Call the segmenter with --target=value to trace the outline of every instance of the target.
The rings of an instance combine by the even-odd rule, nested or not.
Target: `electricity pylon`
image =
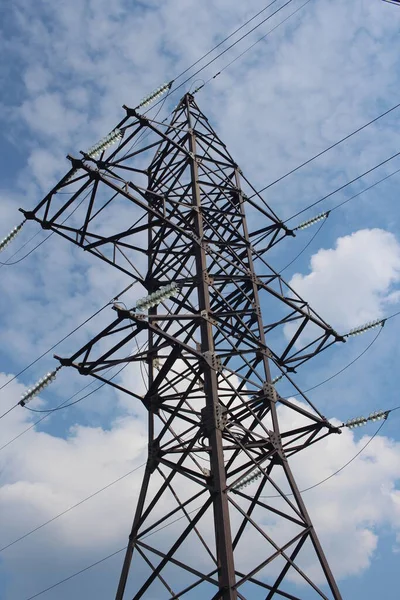
[[[174,111],[170,123],[158,123],[125,106],[126,115],[109,136],[80,159],[70,157],[72,168],[33,211],[23,211],[26,217],[36,221],[129,275],[143,290],[144,299],[131,308],[115,301],[116,319],[70,358],[58,358],[61,362],[129,394],[135,404],[145,407],[148,421],[148,456],[116,598],[192,598],[234,600],[241,598],[337,599],[341,596],[292,473],[289,458],[333,432],[340,433],[303,395],[301,402],[281,397],[274,384],[277,377],[293,384],[290,373],[306,361],[343,338],[324,322],[263,258],[274,245],[293,234],[251,186],[189,93],[185,95]],[[127,363],[132,371],[139,364],[146,367],[146,390],[141,390],[137,378],[134,385],[106,377],[105,370]],[[267,311],[267,320],[262,318],[261,303]],[[119,144],[116,149],[108,150],[113,141]],[[70,199],[58,194],[70,191]]]

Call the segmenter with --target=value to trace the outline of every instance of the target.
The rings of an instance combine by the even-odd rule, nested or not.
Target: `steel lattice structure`
[[[22,211],[27,216],[129,275],[148,296],[173,281],[180,287],[173,296],[144,312],[115,303],[116,319],[70,358],[59,358],[62,364],[107,382],[145,407],[148,421],[148,458],[116,598],[202,598],[231,600],[239,598],[341,599],[339,592],[288,463],[291,456],[338,430],[303,397],[303,403],[280,397],[270,377],[282,374],[291,381],[288,373],[337,341],[344,341],[264,260],[265,253],[292,233],[255,192],[190,95],[186,93],[174,111],[170,124],[153,121],[129,108],[116,130],[124,135],[116,150],[103,151],[98,159],[83,153],[81,159],[70,158],[73,167],[33,211]],[[106,378],[105,371],[118,364],[147,364],[147,390]],[[250,222],[259,223],[249,231],[245,210],[250,209]],[[264,249],[256,251],[253,240],[263,241]],[[268,310],[267,320],[262,319],[261,302]],[[58,192],[72,192],[67,202]],[[133,553],[135,569],[128,581]],[[76,211],[66,223],[70,209]]]

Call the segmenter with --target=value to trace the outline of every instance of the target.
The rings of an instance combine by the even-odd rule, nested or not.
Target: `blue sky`
[[[72,0],[61,5],[45,0],[32,3],[17,0],[0,8],[1,153],[0,174],[0,236],[22,220],[18,207],[33,208],[68,168],[67,153],[77,154],[105,135],[120,120],[123,104],[136,105],[142,97],[186,68],[264,5],[260,0],[233,5],[227,0],[158,0],[136,3],[99,0]],[[256,189],[264,186],[371,119],[399,102],[400,54],[397,50],[400,8],[380,1],[314,0],[198,93],[197,102]],[[141,410],[129,399],[104,388],[75,407],[55,414],[0,451],[0,548],[143,462],[146,441]],[[397,203],[400,173],[335,211],[301,257],[285,273],[286,278],[326,320],[343,333],[359,324],[400,311],[400,211]],[[400,411],[393,414],[362,456],[341,474],[304,495],[345,599],[395,598],[398,588],[398,559],[400,547]],[[54,236],[15,266],[0,267],[0,386],[110,299],[128,283],[127,279]],[[0,553],[1,600],[26,600],[29,596],[123,546],[130,526],[141,470],[36,533]],[[398,151],[399,109],[266,191],[265,200],[285,219]],[[343,374],[308,394],[324,415],[341,421],[376,409],[398,407],[399,318],[390,320],[371,349]],[[322,480],[348,461],[376,430],[371,424],[363,430],[334,436],[307,457],[298,457],[293,466],[301,489]],[[47,599],[96,597],[101,600],[112,596],[123,557],[119,556],[43,595]],[[368,345],[376,333],[370,332],[322,354],[295,376],[300,387],[309,388],[344,367]],[[56,364],[49,354],[0,392],[1,413],[17,402],[23,390]],[[198,76],[207,80],[302,3],[295,1]],[[399,168],[399,157],[297,219],[296,223],[331,207]],[[90,382],[64,370],[55,384],[36,403],[36,407],[54,406]],[[288,263],[312,237],[315,227],[279,244],[268,259],[278,269]],[[66,356],[114,317],[107,309],[62,344],[56,351]],[[20,408],[0,421],[0,447],[30,425],[35,417]],[[5,260],[38,231],[36,238],[12,260],[18,259],[46,236],[30,222],[0,259]],[[167,100],[160,117],[164,118],[191,83]],[[124,384],[138,385],[139,372],[127,369],[122,376]],[[132,303],[142,292],[133,288],[125,300]]]

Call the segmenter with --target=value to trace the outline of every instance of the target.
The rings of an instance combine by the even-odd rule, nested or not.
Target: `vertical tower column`
[[[204,374],[204,386],[209,439],[211,451],[210,457],[215,533],[221,595],[217,597],[226,600],[237,600],[237,595],[235,587],[235,572],[228,500],[226,490],[226,479],[222,432],[218,426],[218,412],[219,404],[217,374],[206,362]],[[210,310],[210,299],[208,285],[207,260],[203,240],[202,206],[200,189],[198,183],[198,171],[196,159],[196,137],[192,127],[189,100],[187,95],[185,99],[189,129],[189,147],[192,154],[191,165],[192,189],[192,199],[194,210],[194,223],[196,234],[201,242],[195,246],[196,271],[198,275],[198,290],[199,310],[204,311],[208,314]],[[203,353],[215,353],[212,325],[208,319],[202,319],[200,330],[201,334],[201,349]]]

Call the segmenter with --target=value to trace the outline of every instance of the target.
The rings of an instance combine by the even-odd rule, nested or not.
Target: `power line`
[[[303,8],[307,4],[312,0],[308,0],[265,34],[226,65],[222,69],[196,89],[193,93],[197,93],[209,83],[223,72],[253,48],[257,44],[263,40],[280,26]],[[146,115],[154,108],[161,103],[155,117],[156,118],[168,97],[191,79],[201,72],[205,68],[227,51],[232,48],[235,44],[245,38],[246,36],[276,13],[275,13],[263,21],[255,28],[254,28],[239,40],[204,66],[176,88],[168,91],[167,96],[162,100],[160,100],[145,112]],[[179,75],[171,81],[175,81],[197,64],[235,34],[277,1],[275,0],[268,5],[222,41],[204,55]],[[128,154],[134,146],[136,146],[140,141],[145,139],[149,136],[150,132],[146,133],[143,132],[138,139],[127,151],[124,156]],[[167,117],[160,123],[165,123],[169,117]],[[275,12],[278,12],[287,5],[285,5]],[[168,115],[171,116],[174,110]]]
[[[17,264],[21,262],[30,255],[50,238],[54,233],[53,231],[47,236],[25,255],[21,258],[15,261],[11,262],[8,261],[0,263],[0,269],[4,266],[9,266]],[[89,191],[84,195],[82,199],[66,218],[61,222],[61,226],[75,213],[90,194],[93,183],[89,187]],[[37,232],[18,249],[10,258],[11,258],[17,254],[41,232]]]
[[[26,409],[32,412],[42,413],[46,413],[46,414],[17,435],[2,446],[0,447],[0,451],[7,447],[17,439],[29,431],[53,413],[64,408],[67,408],[76,404],[85,399],[104,386],[106,384],[103,383],[89,393],[75,401],[68,404],[65,404],[68,402],[90,386],[93,385],[94,381],[92,381],[59,404],[56,408],[43,410],[33,409],[25,406]],[[129,363],[125,365],[116,373],[110,378],[110,381],[116,377],[120,372],[128,366]],[[18,403],[1,416],[4,416],[19,405],[19,401]],[[139,353],[147,344],[147,342],[139,348]],[[108,373],[113,368],[111,367],[105,371],[104,374]]]
[[[48,520],[26,533],[9,543],[0,549],[0,553],[41,529],[86,502],[114,485],[127,477],[146,465],[146,461],[140,465],[129,471],[111,482],[103,487],[97,490],[88,496],[84,498],[55,516]],[[144,450],[147,446],[144,446],[138,450],[140,451]]]
[[[32,409],[25,405],[24,408],[32,412],[39,413],[47,413],[47,417],[51,413],[67,408],[71,406],[75,405],[88,397],[103,387],[118,376],[130,363],[128,362],[120,368],[115,374],[111,376],[109,380],[102,383],[96,388],[87,394],[73,402],[65,404],[67,402],[89,386],[85,386],[69,398],[61,403],[60,405],[53,409]],[[139,354],[148,344],[148,342],[146,342],[141,346],[138,345],[137,340],[135,340]],[[104,375],[110,372],[113,367],[111,367],[105,371],[104,370]],[[88,385],[90,385],[94,382],[92,382]]]
[[[53,345],[28,365],[20,371],[0,387],[0,391],[8,385],[40,360],[49,353],[60,344],[67,339],[86,324],[94,318],[108,306],[109,306],[113,299],[117,299],[128,291],[134,284],[134,283],[129,284],[129,285],[110,301],[109,301],[89,317],[76,327],[69,333]]]
[[[374,188],[381,183],[387,180],[400,172],[400,168],[399,168],[372,184],[338,204],[334,206],[326,211],[328,217],[334,211],[340,208],[352,200],[358,197],[364,193]],[[327,217],[323,219],[321,224],[317,230],[311,238],[305,245],[297,255],[287,264],[277,272],[280,274],[284,271],[296,261],[304,252],[311,244],[320,232],[327,220]],[[254,241],[254,247],[258,244],[265,238],[265,234],[261,236],[260,235],[260,239]],[[258,255],[255,258],[259,258],[264,251],[265,250],[261,249],[257,251]]]
[[[33,423],[27,428],[18,434],[2,446],[0,447],[0,451],[1,451],[23,435],[32,429],[41,422],[50,416],[54,412],[59,410],[62,408],[66,408],[75,404],[81,401],[86,398],[106,384],[104,383],[88,394],[77,400],[77,401],[67,405],[65,403],[75,397],[83,391],[92,385],[93,385],[94,381],[93,381],[88,384],[76,392],[71,396],[58,405],[55,409],[48,409],[44,411],[39,411],[32,409],[27,409],[34,412],[45,412],[46,414],[42,417]],[[122,371],[127,365],[125,365],[122,369],[111,378],[112,379]],[[13,409],[20,404],[19,403],[11,408]],[[104,372],[107,373],[110,369]]]
[[[213,76],[204,82],[204,84],[197,89],[196,92],[200,90],[211,81],[220,75],[228,68],[238,60],[241,58],[255,46],[262,41],[269,35],[284,23],[297,13],[308,4],[312,0],[305,0],[307,1],[291,13],[280,22],[252,44],[246,49],[226,65],[218,72]]]
[[[168,92],[167,97],[174,93],[194,77],[235,46],[268,20],[292,2],[292,0],[288,0],[285,4],[263,20],[215,57],[194,73],[178,86]],[[253,48],[257,44],[263,40],[285,22],[307,5],[312,0],[308,0],[274,27],[226,65],[217,73],[203,84],[201,87],[208,84],[213,79],[214,79]],[[241,26],[233,32],[213,48],[196,61],[173,80],[175,81],[219,47],[263,12],[278,0],[274,0],[270,4],[265,7]],[[5,266],[18,264],[30,255],[50,238],[55,233],[52,232],[43,240],[23,257],[17,261],[11,262],[0,263],[0,267]],[[160,111],[167,98],[164,98],[151,107],[149,110],[156,107],[160,102],[162,105],[158,111]],[[38,234],[36,234],[16,252],[10,258],[14,256],[28,243]],[[80,207],[78,205],[62,224]]]
[[[284,8],[290,4],[294,0],[287,0],[287,2],[281,6],[268,16],[261,21],[255,26],[229,46],[212,59],[186,79],[170,92],[174,93],[182,87],[197,75],[223,55],[234,47],[249,35],[270,19]],[[269,6],[275,3],[273,2]]]
[[[384,425],[386,421],[385,419],[381,424],[377,430],[373,435],[361,449],[348,461],[341,467],[333,473],[319,482],[300,491],[300,494],[310,490],[320,486],[321,485],[342,471],[348,466],[359,456],[363,453],[368,446],[378,434]],[[261,498],[280,498],[282,495],[262,495]],[[293,496],[293,493],[286,493],[285,496]],[[391,410],[397,410],[398,406],[397,408]]]
[[[40,360],[49,353],[60,344],[67,339],[101,312],[108,306],[109,306],[110,302],[108,302],[89,317],[65,336],[53,345],[20,371],[0,387],[0,390],[4,389],[8,385]]]
[[[373,345],[377,340],[382,331],[383,327],[381,327],[374,338],[362,352],[354,359],[350,362],[344,367],[331,376],[322,381],[315,385],[303,391],[304,394],[317,388],[332,380],[334,378],[341,374],[361,358]],[[290,397],[296,397],[302,394],[299,393],[294,394],[290,394]],[[400,314],[400,312],[396,314]]]
[[[96,566],[106,561],[120,553],[125,550],[125,546],[116,551],[97,561],[75,573],[65,578],[33,595],[25,600],[32,600],[51,590],[68,581],[83,573]]]
[[[126,546],[125,546],[99,560],[84,568],[61,580],[45,589],[26,599],[27,600],[32,600],[47,592],[79,575],[96,566],[102,563],[125,550],[126,550]],[[146,539],[152,535],[170,526],[194,513],[198,511],[202,507],[196,507],[196,508],[166,524],[145,535],[142,539]]]
[[[1,415],[0,414],[0,419],[1,419],[7,415],[18,406],[19,403],[17,403],[17,404],[13,406]]]
[[[0,549],[0,553],[12,546],[66,514],[99,494],[135,472],[147,464],[142,462],[142,464],[129,471],[93,493],[63,511],[50,519],[21,536]],[[340,472],[352,462],[361,454],[376,435],[378,434],[385,422],[384,421],[374,435],[362,449],[349,461],[345,465],[323,480],[305,489],[301,490],[301,493],[317,487]],[[400,409],[400,406],[387,410],[388,414],[397,410]],[[275,496],[260,496],[265,498],[280,497],[279,495]],[[144,447],[139,450],[142,450],[146,447]]]
[[[264,12],[278,0],[274,0],[254,15],[243,24],[226,37],[200,58],[193,63],[182,72],[178,76],[174,78],[174,82],[181,77],[205,58],[231,38]]]
[[[15,252],[9,257],[9,260],[15,256],[25,247],[35,238],[42,232],[39,230],[32,236]],[[14,264],[7,261],[5,262],[0,262],[0,270],[3,266],[7,266],[12,264]],[[51,236],[46,236],[49,237]]]
[[[0,447],[0,451],[1,451],[23,435],[35,427],[41,422],[51,415],[51,411],[48,411],[45,415],[33,423],[27,428],[18,434],[13,438]],[[62,402],[57,408],[59,408],[67,402],[92,385],[93,385],[94,381],[91,382],[79,390],[74,394]]]
[[[296,213],[284,221],[284,224],[296,217],[352,184],[353,183],[400,155],[400,151],[362,174]],[[368,126],[400,106],[399,104],[384,113],[355,131],[325,150],[296,168],[256,193],[264,191],[273,185],[318,157]],[[312,0],[308,0],[282,21],[227,65],[218,73],[204,83],[205,86],[210,81],[223,72],[227,68],[278,27]],[[398,173],[400,169],[396,169],[395,171],[388,175],[337,205],[328,210],[332,212],[369,190]],[[21,258],[12,262],[0,262],[0,269],[4,266],[9,266],[17,264],[23,261],[49,239],[55,233],[52,232],[25,255]],[[293,260],[293,261],[284,267],[281,272],[287,268],[297,259],[313,240],[317,235],[316,233],[305,247]],[[88,196],[90,191],[66,218],[62,223],[63,224],[70,218]],[[38,232],[21,246],[10,258],[17,254],[31,241],[40,233]],[[166,98],[159,102],[165,102]],[[255,195],[257,194],[253,194],[250,199]]]
[[[198,92],[248,52],[257,44],[263,40],[274,31],[311,1],[307,0],[304,4],[299,7],[284,19],[236,57],[226,65],[218,72],[207,80],[193,92],[193,94]],[[167,95],[164,99],[159,101],[145,112],[145,115],[159,104],[162,103],[156,114],[156,118],[159,113],[168,96],[169,96],[198,74],[228,50],[232,48],[238,42],[245,38],[247,34],[236,42],[191,76],[176,88],[168,91]],[[206,57],[251,21],[277,1],[275,0],[267,6],[229,36],[204,55],[173,80],[175,81]],[[131,150],[136,145],[142,140],[146,139],[151,132],[140,134],[138,139],[127,151],[124,156],[126,156]],[[287,5],[284,5],[269,17],[263,21],[256,27],[247,33],[251,33],[255,29]],[[164,123],[168,120],[168,116],[161,122]],[[170,117],[173,113],[173,110],[169,115]]]
[[[53,232],[52,232],[42,240],[33,248],[26,254],[18,260],[10,262],[11,261],[4,262],[0,262],[0,269],[4,266],[10,266],[15,265],[21,262],[27,258],[29,256],[43,244],[55,233]],[[15,256],[15,254],[19,253],[24,246],[23,246],[17,250],[12,256]],[[36,234],[26,242],[32,241],[34,237],[38,234]]]
[[[4,266],[9,266],[17,264],[23,261],[49,239],[55,232],[53,230],[51,233],[25,255],[21,258],[15,261],[11,262],[8,261],[4,262],[0,262],[0,269]],[[73,210],[61,223],[62,226],[78,209],[87,197],[90,195],[93,185],[91,184],[87,193]],[[12,258],[17,254],[29,243],[41,232],[39,231],[26,241],[17,251],[12,254],[10,258]],[[158,114],[162,108],[163,105],[169,94],[168,92],[167,97],[164,98],[160,107],[157,113]],[[57,191],[56,194],[71,194],[74,192],[63,192]],[[133,144],[130,148],[125,155],[129,153],[130,149],[136,144]],[[136,142],[137,144],[140,140],[140,135],[139,138]],[[111,168],[111,173],[114,169]]]
[[[73,402],[67,404],[63,403],[55,408],[53,409],[32,409],[25,405],[24,408],[32,412],[39,413],[52,413],[75,405],[90,396],[97,391],[103,387],[108,383],[117,377],[130,363],[128,362],[120,368],[109,380],[101,384],[96,388],[82,397]],[[147,342],[140,347],[137,344],[139,353],[147,344]],[[104,372],[104,374],[110,371],[112,367]],[[82,389],[81,390],[76,393],[81,393]]]
[[[384,177],[350,197],[333,207],[327,210],[329,214],[338,209],[352,200],[366,192],[374,188],[379,184],[387,180],[396,174],[400,172],[400,168]],[[286,266],[279,270],[279,274],[280,274],[295,262],[299,258],[315,239],[327,221],[327,218],[324,219],[316,232],[302,249]],[[257,243],[255,241],[255,246]]]
[[[138,136],[138,138],[133,142],[122,156],[121,160],[125,158],[131,151],[135,147],[141,142],[143,141],[150,135],[151,131],[142,131]],[[155,121],[155,120],[163,108],[166,101],[171,94],[171,90],[168,90],[166,96],[156,104],[148,109],[144,114],[147,114],[160,103],[159,107],[152,120]],[[114,172],[115,168],[110,167],[109,171]],[[168,117],[166,117],[162,123],[166,121]],[[122,141],[121,139],[120,143],[121,145]]]
[[[399,168],[372,184],[365,188],[361,191],[348,198],[340,203],[329,209],[330,213],[336,210],[367,191],[374,188],[381,183],[387,180],[396,174],[400,172],[400,168]]]
[[[116,551],[65,578],[29,597],[25,600],[32,600],[79,575],[109,559],[125,550],[126,545]],[[386,421],[385,419],[381,424],[377,430],[362,448],[347,462],[333,473],[319,482],[300,491],[302,493],[318,487],[342,471],[359,457],[380,432]],[[181,516],[171,522],[166,524],[143,537],[145,539],[164,529],[185,518],[189,515],[199,510],[200,506]],[[75,507],[74,506],[39,527],[11,543],[10,546],[16,543],[21,539],[28,536],[39,528],[44,526]],[[93,494],[76,505],[77,506],[89,499],[128,475],[128,473],[117,480]],[[260,498],[280,498],[282,495],[261,495]],[[400,406],[388,411],[391,412],[400,409]],[[288,493],[284,496],[292,496],[292,493]],[[136,470],[143,466],[141,464]],[[0,549],[1,551],[9,546]]]
[[[373,339],[368,345],[356,358],[351,361],[344,367],[335,373],[331,376],[315,385],[303,391],[304,394],[317,388],[323,385],[334,378],[341,374],[361,358],[373,345],[377,340],[383,329],[383,325],[382,325]],[[382,324],[386,323],[387,321],[400,315],[400,311],[398,311],[382,319]],[[290,394],[290,397],[296,397],[302,394],[299,393],[294,394]]]
[[[64,406],[66,402],[74,397],[86,389],[95,382],[91,382],[67,399],[62,402],[58,407],[44,411],[46,414],[16,436],[0,447],[0,451],[1,451],[20,437],[32,429],[49,416],[53,412],[58,410]],[[382,331],[382,327],[369,345],[354,359],[343,368],[325,380],[305,390],[303,393],[306,393],[315,389],[323,385],[332,379],[339,375],[356,362],[368,351],[375,342]],[[103,384],[97,388],[77,401],[66,406],[71,406],[84,399],[102,387]],[[386,321],[400,315],[400,311],[399,311],[385,318]],[[301,394],[290,394],[290,397],[295,397]],[[28,409],[35,412],[40,412],[33,409]]]
[[[286,6],[292,2],[292,0],[288,0],[287,2],[269,16],[264,19],[220,53],[191,75],[183,82],[169,91],[169,95],[173,94],[206,68],[252,33]],[[173,83],[179,79],[191,69],[198,64],[242,29],[266,10],[272,6],[278,0],[274,0],[266,6],[242,25],[230,34],[210,50],[198,59],[173,79],[170,81]],[[154,108],[164,100],[160,99],[152,107],[147,110],[145,114]],[[222,70],[224,70],[230,65],[228,65]]]
[[[286,223],[296,217],[317,205],[323,201],[357,181],[366,175],[367,175],[400,155],[399,151],[388,158],[371,168],[361,174],[350,181],[343,185],[304,208],[299,211],[284,221]]]
[[[311,244],[320,232],[323,227],[327,221],[326,217],[320,225],[314,234],[304,247],[301,250],[293,259],[278,271],[279,276],[281,274],[297,260],[305,251]]]
[[[0,553],[7,549],[41,529],[51,523],[63,516],[84,503],[89,500],[116,484],[146,465],[146,461],[140,465],[129,471],[111,482],[103,487],[97,490],[91,494],[63,511],[45,522],[38,526],[4,546],[0,549]],[[146,449],[144,445],[140,450]]]
[[[17,439],[29,431],[46,418],[53,412],[57,411],[61,408],[71,406],[79,402],[89,396],[96,391],[105,385],[103,384],[77,401],[65,406],[65,402],[73,398],[94,383],[91,382],[67,399],[54,409],[49,409],[42,411],[27,408],[33,412],[46,412],[46,415],[38,420],[2,446],[0,447],[0,451],[12,443]],[[307,389],[302,393],[307,393],[323,385],[339,375],[346,370],[361,358],[372,346],[382,332],[382,327],[372,341],[359,355],[344,367],[330,377]],[[399,315],[400,315],[400,311],[399,311],[383,319],[387,321]],[[294,397],[302,395],[298,393],[296,394],[290,394],[290,397]],[[16,406],[12,407],[12,409],[18,406],[19,402]]]
[[[257,192],[251,196],[251,198],[258,194],[260,194],[271,187],[297,171],[303,167],[309,164],[318,158],[339,145],[350,138],[368,127],[387,115],[396,110],[400,107],[400,103],[399,103],[389,109],[363,125],[345,136],[339,140],[323,150],[286,173],[280,177],[264,187]]]
[[[203,55],[173,79],[172,81],[175,82],[190,70],[222,45],[251,22],[274,4],[278,0],[274,0],[266,6],[221,41],[210,50]],[[145,112],[145,114],[149,113],[152,109],[161,104],[154,118],[156,118],[168,97],[189,81],[223,54],[256,29],[272,16],[271,15],[260,23],[254,28],[232,45],[210,62],[188,78],[181,84],[177,88],[168,90],[167,95],[152,106]],[[242,53],[227,65],[218,73],[204,83],[197,91],[203,87],[247,52],[256,44],[268,35],[281,24],[293,15],[290,15],[279,24]],[[131,150],[135,146],[142,140],[147,138],[150,132],[146,134],[143,132],[132,146],[127,151],[124,156],[126,156]],[[168,116],[161,122],[163,123],[167,120]],[[297,9],[296,12],[301,9]]]
[[[226,65],[218,72],[207,80],[192,93],[196,93],[199,91],[212,80],[214,79],[249,51],[257,44],[266,38],[271,33],[277,29],[281,25],[302,9],[302,8],[312,0],[307,0],[306,2],[294,11],[259,39]],[[208,66],[246,37],[261,25],[289,4],[293,0],[289,0],[287,3],[278,9],[268,17],[262,21],[255,27],[201,68],[193,74],[177,87],[171,90],[169,90],[167,96],[170,96],[187,83]],[[241,29],[277,1],[274,0],[242,26],[204,55],[173,80],[171,81],[175,81],[197,64]],[[162,102],[165,103],[166,97],[162,100],[160,100],[144,113],[146,114]],[[145,139],[150,133],[146,133],[142,139]],[[163,123],[169,118],[167,117],[161,122]],[[138,144],[138,140],[134,145]],[[128,154],[130,150],[128,150],[126,154]],[[174,112],[172,111],[169,116]]]
[[[400,107],[399,103],[338,141],[269,184],[251,196],[250,198],[266,190],[335,147],[385,116]],[[168,96],[176,91],[221,56],[231,49],[238,43],[263,24],[278,12],[287,6],[293,0],[289,0],[273,13],[264,19],[249,31],[188,78],[176,88],[168,92]],[[258,43],[264,39],[272,32],[307,5],[312,0],[308,0],[263,36],[260,38],[208,80],[201,87],[209,83],[240,58],[254,47]],[[173,81],[178,79],[233,36],[261,14],[277,1],[273,1],[249,19],[241,26],[234,31],[177,76]],[[0,267],[17,264],[25,259],[53,235],[53,231],[48,236],[22,258],[13,262],[0,263]],[[14,256],[33,239],[38,235],[39,231],[14,253],[10,258]],[[158,101],[152,108],[161,102],[164,103],[165,99]],[[78,205],[67,219],[78,209]]]
[[[172,83],[179,79],[194,67],[220,47],[227,41],[244,28],[269,8],[278,0],[274,0],[262,9],[251,17],[249,19],[203,55],[188,67],[184,69],[181,73],[173,78]],[[205,65],[199,70],[188,78],[176,88],[169,92],[169,94],[173,93],[189,81],[223,54],[230,49],[260,26],[271,17],[268,17],[262,21],[255,27],[249,31],[243,36],[211,61]],[[158,105],[163,100],[159,100],[152,108]]]
[[[385,318],[385,321],[387,321],[393,318],[398,316],[399,314],[400,316],[400,311],[397,311],[397,312],[393,314],[388,317]]]
[[[101,493],[132,474],[138,470],[146,465],[146,461],[140,465],[129,471],[111,482],[103,487],[97,490],[88,496],[84,498],[55,516],[48,520],[26,533],[4,546],[0,549],[0,553],[19,542],[28,537],[37,531],[48,525],[84,503],[89,500]],[[138,450],[140,451],[144,450],[147,446],[144,446]]]
[[[106,385],[106,381],[96,388],[75,401],[68,404],[64,404],[60,405],[53,409],[34,409],[27,406],[24,406],[25,409],[31,412],[40,413],[45,413],[50,414],[69,407],[75,405],[93,394]],[[125,364],[115,375],[110,378],[110,381],[114,379],[129,363]]]

